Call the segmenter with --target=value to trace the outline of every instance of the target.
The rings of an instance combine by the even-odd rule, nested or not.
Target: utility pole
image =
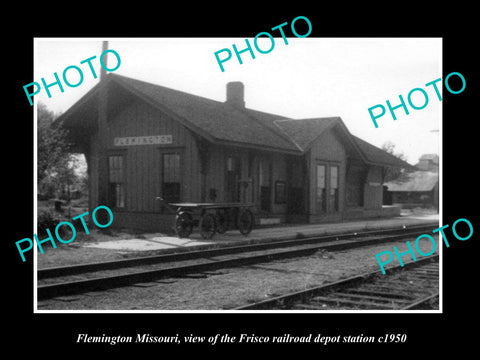
[[[98,138],[97,175],[94,181],[96,182],[97,194],[96,200],[91,205],[91,212],[96,207],[100,205],[108,205],[108,156],[107,151],[108,145],[107,141],[108,137],[107,117],[108,103],[108,81],[105,68],[101,66],[100,71],[99,93],[98,100],[98,113],[97,124]],[[102,53],[108,49],[108,41],[102,41]]]
[[[105,69],[104,67],[101,66],[100,69],[100,81],[104,80],[106,77],[106,72],[105,67],[106,69],[108,66],[108,55],[105,55],[105,62],[104,60]],[[102,44],[102,55],[107,49],[108,51],[109,42],[107,41],[103,41]]]

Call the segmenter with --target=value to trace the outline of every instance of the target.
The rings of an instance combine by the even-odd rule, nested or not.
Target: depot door
[[[294,158],[289,159],[287,167],[287,174],[286,174],[288,182],[287,189],[287,214],[292,216],[292,221],[299,219],[298,215],[305,215],[305,186],[306,172],[303,158],[294,157]]]
[[[239,158],[235,156],[228,156],[226,160],[226,179],[225,183],[226,189],[226,195],[225,200],[228,202],[240,202],[240,192],[239,183],[241,172],[241,163]]]

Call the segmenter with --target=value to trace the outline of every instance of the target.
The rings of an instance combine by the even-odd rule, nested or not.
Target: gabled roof
[[[355,141],[358,145],[362,152],[366,157],[368,163],[384,166],[391,166],[396,167],[413,169],[414,167],[408,163],[393,155],[365,141],[353,135],[352,135]]]
[[[303,151],[305,151],[309,149],[313,143],[323,132],[332,127],[340,121],[338,117],[331,117],[327,118],[302,119],[298,120],[289,119],[275,120],[274,124],[280,129]]]
[[[384,184],[388,187],[388,191],[401,192],[432,191],[439,181],[439,174],[435,172],[423,171],[417,171],[403,174],[397,179],[393,181]]]
[[[109,96],[109,103],[116,102],[112,107],[120,107],[125,102],[130,101],[132,94],[168,115],[195,133],[209,141],[215,143],[249,147],[294,154],[303,154],[309,149],[314,141],[326,130],[334,128],[338,129],[344,143],[359,157],[366,163],[387,166],[411,167],[411,165],[352,135],[348,130],[340,117],[333,117],[295,120],[278,115],[245,108],[240,108],[232,105],[227,102],[221,102],[150,83],[115,74],[109,74],[105,80],[109,90],[116,89],[122,96]],[[56,121],[63,121],[64,127],[77,129],[96,128],[95,119],[97,115],[97,106],[100,83],[93,88]]]
[[[290,140],[283,137],[263,125],[261,120],[255,119],[257,117],[267,117],[271,119],[277,119],[283,117],[271,114],[239,109],[227,103],[213,100],[145,82],[113,74],[113,80],[119,83],[132,92],[145,99],[153,105],[162,109],[168,109],[174,117],[188,127],[202,133],[213,140],[231,143],[256,145],[262,147],[291,152],[298,152],[297,148]]]
[[[410,164],[383,150],[351,134],[346,127],[340,117],[328,117],[326,118],[318,118],[295,120],[289,119],[275,120],[274,123],[292,139],[303,152],[309,150],[314,141],[324,132],[335,127],[339,129],[348,144],[353,151],[359,153],[360,156],[366,163],[383,166],[393,166],[405,168],[413,168]]]

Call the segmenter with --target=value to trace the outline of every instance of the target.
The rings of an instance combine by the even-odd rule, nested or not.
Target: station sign
[[[148,136],[126,137],[118,137],[114,138],[114,146],[126,146],[147,145],[170,144],[172,144],[173,140],[172,135],[156,135],[152,136]]]

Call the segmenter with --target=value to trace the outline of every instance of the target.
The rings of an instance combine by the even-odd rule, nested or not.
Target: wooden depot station
[[[75,151],[84,153],[88,165],[90,210],[99,205],[108,205],[114,214],[114,227],[134,228],[145,231],[163,231],[172,229],[174,214],[166,203],[221,203],[248,204],[257,224],[330,222],[352,219],[393,216],[399,214],[399,208],[382,206],[382,186],[386,167],[411,167],[411,165],[351,134],[340,117],[292,119],[247,108],[244,99],[244,85],[240,82],[227,83],[226,102],[220,102],[115,74],[102,76],[102,80],[57,120],[69,132]]]

